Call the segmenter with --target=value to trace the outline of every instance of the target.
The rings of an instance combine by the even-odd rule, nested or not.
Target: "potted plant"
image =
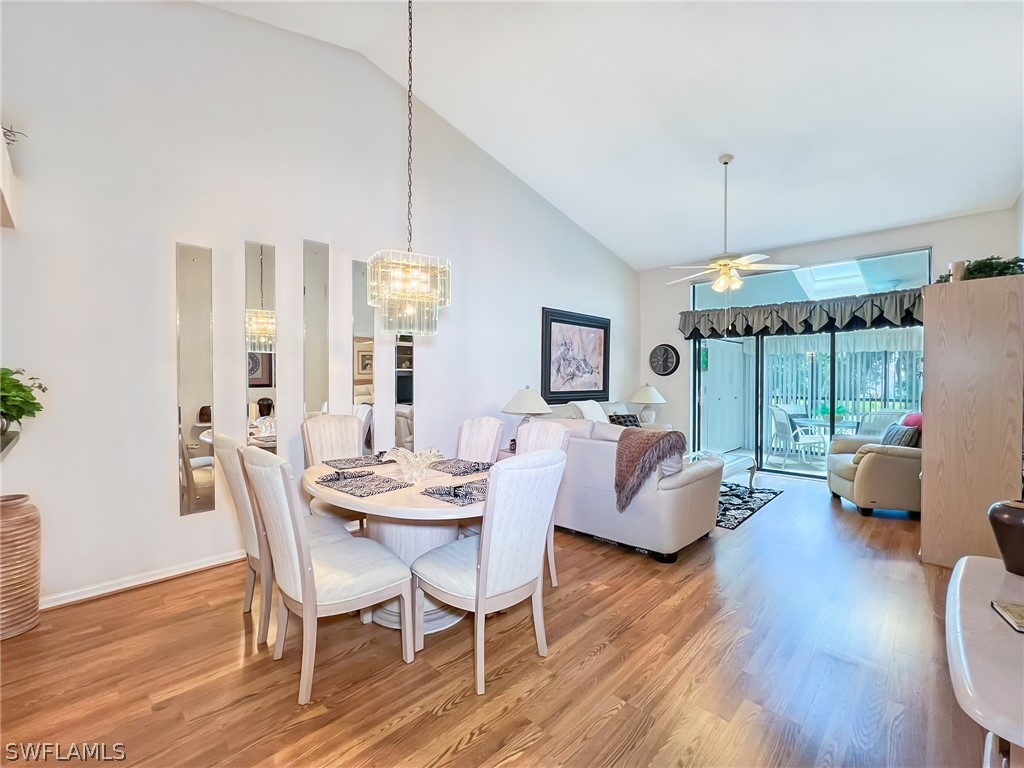
[[[823,419],[829,419],[830,411],[827,405],[823,404],[818,407],[813,411],[813,415]],[[840,403],[836,405],[835,414],[835,419],[837,422],[843,420],[846,416],[848,412],[844,404]]]
[[[962,277],[958,278],[965,280],[1024,274],[1024,259],[1019,257],[1007,259],[1003,259],[997,256],[993,256],[985,258],[968,261],[963,268]],[[935,283],[946,283],[951,281],[952,272],[937,276]],[[961,265],[964,262],[956,262]]]
[[[39,613],[41,523],[38,509],[25,493],[0,496],[0,641],[22,633],[37,625]],[[22,378],[25,374],[23,369],[0,368],[0,413],[2,433],[6,433],[12,423],[20,423],[23,418],[36,416],[43,408],[35,393],[46,391],[46,387],[35,377]]]
[[[6,433],[12,423],[16,422],[20,424],[23,418],[36,416],[42,409],[42,404],[38,401],[35,392],[47,392],[46,388],[37,377],[29,377],[23,382],[21,378],[26,374],[23,369],[12,369],[4,367],[0,369],[0,434]]]

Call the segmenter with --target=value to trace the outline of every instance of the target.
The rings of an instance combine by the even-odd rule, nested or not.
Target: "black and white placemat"
[[[383,461],[380,454],[373,455],[335,459],[323,462],[324,464],[338,470],[356,469],[359,468],[377,466],[388,463],[394,463],[394,460]]]
[[[430,469],[446,473],[455,476],[465,476],[487,471],[494,465],[488,462],[476,462],[459,459],[445,459],[433,463],[429,465]]]
[[[450,486],[435,486],[424,489],[423,494],[458,506],[465,506],[486,500],[488,479],[482,479],[460,485]]]
[[[334,489],[352,496],[363,498],[405,488],[412,487],[411,483],[403,482],[368,471],[358,472],[340,471],[324,475],[317,479],[316,484]]]

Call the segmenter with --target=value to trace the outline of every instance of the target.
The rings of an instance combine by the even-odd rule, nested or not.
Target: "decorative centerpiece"
[[[822,405],[812,411],[812,415],[816,416],[822,419],[828,419],[831,413],[831,412],[827,405]],[[838,403],[835,412],[835,421],[839,422],[844,420],[847,414],[847,411],[844,404]]]
[[[442,459],[443,455],[435,449],[430,449],[414,452],[399,447],[388,450],[382,457],[383,461],[394,460],[397,464],[405,481],[416,484],[424,480],[431,464]]]

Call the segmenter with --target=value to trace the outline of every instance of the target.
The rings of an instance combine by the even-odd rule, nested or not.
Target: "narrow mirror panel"
[[[304,410],[307,415],[328,412],[329,373],[329,348],[328,344],[329,330],[329,268],[328,245],[304,239],[303,243],[304,293],[303,311],[304,319]]]
[[[396,410],[396,446],[414,450],[413,370],[413,337],[409,335],[400,335],[396,337],[395,356],[395,366],[396,386],[395,390]]]
[[[352,265],[353,347],[353,414],[364,420],[364,449],[368,452],[373,451],[373,436],[372,432],[374,395],[374,310],[367,302],[367,266],[365,262],[354,261]]]
[[[213,510],[215,501],[214,484],[214,460],[212,446],[213,425],[212,316],[212,249],[178,243],[176,247],[176,290],[177,336],[179,505],[180,515]]]
[[[249,424],[249,443],[276,452],[277,429],[276,424],[276,371],[275,248],[270,244],[245,242],[246,271],[246,305],[245,325],[247,392],[247,404]]]

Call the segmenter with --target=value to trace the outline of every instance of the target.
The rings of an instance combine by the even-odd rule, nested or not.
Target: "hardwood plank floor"
[[[35,630],[0,645],[0,721],[4,742],[124,742],[128,765],[169,766],[634,766],[976,766],[982,758],[983,732],[956,706],[946,666],[943,615],[949,571],[918,562],[919,525],[896,513],[863,519],[852,506],[832,500],[823,483],[764,475],[758,484],[786,491],[734,531],[717,529],[669,566],[613,546],[558,531],[556,539],[560,586],[544,594],[549,657],[538,657],[527,603],[487,620],[487,695],[473,694],[471,621],[428,638],[412,666],[401,663],[398,633],[348,616],[320,621],[312,704],[297,706],[301,633],[290,631],[283,660],[274,663],[269,647],[256,647],[252,615],[241,614],[245,567],[235,564],[49,612]]]

